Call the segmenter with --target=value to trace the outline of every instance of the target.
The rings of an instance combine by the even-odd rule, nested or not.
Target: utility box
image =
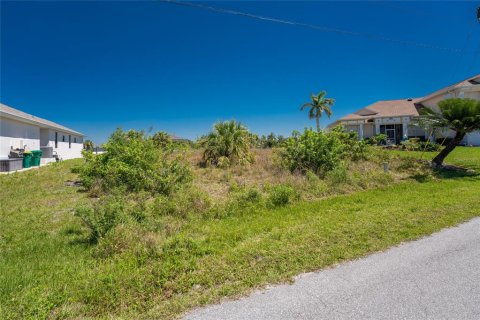
[[[1,159],[0,162],[0,172],[8,172],[15,171],[23,169],[23,158],[12,158],[8,159]]]

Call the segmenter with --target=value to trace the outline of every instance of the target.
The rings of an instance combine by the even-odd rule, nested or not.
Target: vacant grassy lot
[[[77,179],[69,170],[79,161],[66,161],[48,167],[17,174],[0,176],[0,319],[83,318],[172,318],[191,308],[216,301],[222,297],[238,295],[265,284],[287,281],[295,274],[320,268],[387,248],[402,241],[414,239],[480,215],[480,176],[427,174],[421,179],[408,179],[400,174],[390,179],[387,186],[361,191],[340,188],[342,192],[354,192],[345,195],[323,194],[326,198],[309,202],[301,201],[283,208],[269,209],[246,208],[243,212],[222,218],[192,216],[181,221],[165,216],[164,225],[172,230],[167,238],[160,238],[152,232],[145,241],[149,247],[123,251],[116,247],[114,255],[98,255],[98,249],[85,241],[85,231],[77,217],[72,215],[77,204],[95,201],[67,182]],[[245,180],[247,184],[255,184],[256,169],[251,167],[252,174],[219,173],[215,168],[210,180],[206,171],[195,172],[197,179],[213,182],[205,187],[221,198],[226,194],[226,186]],[[460,148],[446,161],[458,165],[480,169],[480,149]],[[125,237],[131,236],[132,230],[125,229]],[[304,179],[296,177],[284,177],[284,179]],[[333,179],[328,187],[336,184]]]

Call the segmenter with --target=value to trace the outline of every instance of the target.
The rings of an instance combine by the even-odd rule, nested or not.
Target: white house
[[[10,151],[15,149],[38,150],[42,150],[43,154],[44,162],[48,162],[49,158],[52,159],[54,152],[62,159],[80,158],[83,147],[83,134],[48,120],[43,119],[29,114],[0,103],[0,159],[8,158]]]
[[[351,114],[342,117],[330,126],[343,125],[347,130],[358,132],[360,138],[367,138],[380,133],[386,134],[390,142],[397,144],[403,139],[413,137],[428,138],[429,134],[422,129],[411,124],[412,120],[419,115],[419,110],[423,107],[428,107],[435,111],[439,111],[438,104],[442,100],[453,97],[464,98],[470,98],[476,100],[480,100],[480,74],[461,81],[450,86],[446,87],[420,98],[378,101]],[[467,135],[462,142],[467,145],[480,146],[480,132],[476,131]],[[434,132],[436,138],[450,137],[453,136],[453,132]]]

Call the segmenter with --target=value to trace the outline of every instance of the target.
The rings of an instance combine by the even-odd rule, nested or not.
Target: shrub
[[[118,128],[110,137],[108,141],[104,146],[106,152],[97,156],[91,152],[84,152],[85,163],[78,171],[83,184],[87,190],[105,192],[120,189],[127,191],[147,191],[152,193],[169,194],[191,180],[191,174],[186,164],[179,157],[174,155],[172,151],[156,147],[154,140],[146,136],[140,131],[132,131],[125,132]]]
[[[83,223],[89,230],[89,241],[96,243],[100,238],[104,236],[119,223],[125,223],[130,220],[130,218],[127,212],[127,208],[125,200],[119,196],[108,196],[95,203],[93,207],[89,207],[83,206],[76,209],[75,214],[77,216],[81,219]]]
[[[234,196],[236,201],[240,204],[243,205],[257,204],[261,202],[262,198],[262,194],[261,193],[257,188],[252,187],[250,188],[241,188],[237,190],[236,191]]]
[[[171,146],[172,144],[172,140],[169,134],[165,132],[161,131],[157,132],[152,136],[152,139],[154,143],[157,147],[165,149]]]
[[[403,149],[410,151],[438,151],[441,149],[441,145],[435,142],[429,141],[422,141],[421,142],[419,138],[411,138],[407,140],[401,142]]]
[[[246,127],[236,121],[232,120],[233,121],[219,122],[214,125],[214,130],[200,140],[200,144],[204,147],[203,159],[207,165],[212,165],[216,166],[220,164],[222,165],[245,164],[254,161],[250,151],[251,137]]]
[[[299,194],[295,189],[290,186],[284,185],[276,185],[271,187],[268,191],[269,194],[268,199],[268,204],[273,207],[281,207],[293,202],[294,201],[299,199]]]
[[[348,132],[344,130],[341,126],[337,126],[332,129],[328,134],[334,136],[340,140],[342,144],[343,150],[342,159],[349,159],[355,161],[363,159],[366,159],[368,150],[367,147],[367,143],[363,140],[359,140],[357,132],[352,131]]]
[[[358,139],[358,135],[354,132],[345,132],[342,127],[335,127],[329,132],[317,132],[306,128],[303,134],[296,132],[292,133],[292,137],[288,138],[284,144],[285,148],[280,153],[280,163],[292,172],[297,171],[304,173],[310,171],[323,176],[329,171],[333,170],[340,164],[341,160],[351,160],[355,161],[366,158],[368,151],[366,143]]]
[[[94,149],[94,144],[92,140],[85,140],[83,144],[83,148],[84,150],[93,151]]]
[[[407,140],[401,142],[402,148],[411,151],[416,151],[420,149],[420,139],[418,138],[411,138]]]
[[[420,142],[420,148],[422,152],[423,150],[431,152],[436,151],[440,151],[441,149],[441,144],[429,141],[422,141],[424,142]]]
[[[327,172],[335,168],[343,157],[345,148],[337,135],[314,131],[310,129],[305,129],[304,133],[295,132],[284,142],[285,148],[280,152],[280,156],[282,165],[292,172],[297,171],[304,173],[308,171],[312,171],[316,174],[324,175]]]
[[[379,146],[380,145],[385,145],[387,141],[387,137],[388,138],[386,134],[378,134],[376,135],[375,135],[366,139],[365,138],[365,143],[369,145]]]

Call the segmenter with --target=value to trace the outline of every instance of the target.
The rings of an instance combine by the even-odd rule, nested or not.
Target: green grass
[[[251,211],[221,219],[192,217],[168,237],[155,242],[160,248],[159,252],[150,256],[142,252],[128,251],[105,258],[95,256],[95,247],[84,242],[85,232],[77,218],[73,216],[73,208],[80,203],[91,201],[77,188],[64,185],[66,180],[75,180],[75,175],[68,171],[76,161],[66,161],[60,164],[22,173],[0,177],[0,319],[29,319],[90,317],[99,318],[172,318],[194,307],[214,302],[225,296],[237,296],[263,285],[288,281],[296,274],[314,270],[390,247],[403,241],[415,239],[480,215],[480,177],[459,175],[438,179],[410,180],[388,187],[359,192],[308,203],[302,202],[278,209]],[[446,160],[451,163],[476,168],[480,167],[479,149],[460,148]]]
[[[480,170],[480,147],[460,147],[455,148],[449,156],[445,159],[445,163],[449,164],[477,170]],[[430,160],[439,152],[431,152],[409,151],[401,151],[393,150],[390,152],[403,156],[411,156],[416,158],[420,158]]]

